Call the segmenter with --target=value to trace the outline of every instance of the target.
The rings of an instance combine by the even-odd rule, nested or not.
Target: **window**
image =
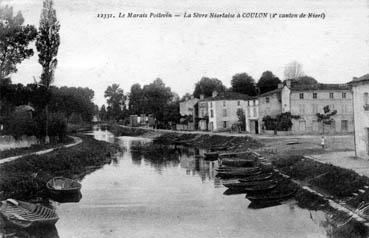
[[[223,109],[223,117],[227,117],[227,109]]]
[[[317,93],[313,93],[313,99],[317,99]]]
[[[341,120],[341,131],[347,131],[348,129],[348,121],[346,120]]]
[[[211,101],[210,103],[210,107],[211,109],[213,105]]]
[[[240,106],[240,101],[237,101],[237,105]]]
[[[225,108],[226,104],[226,101],[223,101],[223,105]]]
[[[253,105],[256,105],[256,103],[254,99],[253,101]]]
[[[346,93],[344,91],[342,94],[342,98],[346,98]]]
[[[250,106],[250,101],[247,101],[247,105]]]
[[[254,118],[255,117],[257,117],[257,111],[255,106],[253,109]]]
[[[334,93],[332,92],[330,93],[329,94],[329,98],[332,99],[334,98]]]
[[[210,110],[210,117],[213,118],[214,117],[213,112],[213,110]]]
[[[300,99],[304,99],[304,93],[300,93],[299,96]]]
[[[250,107],[248,107],[247,110],[247,116],[250,117],[251,117],[250,112],[251,114],[250,109]]]
[[[368,94],[366,91],[364,94],[364,105],[368,105]]]
[[[227,128],[227,121],[223,121],[223,128]]]
[[[270,100],[269,97],[266,97],[266,103],[269,103]]]

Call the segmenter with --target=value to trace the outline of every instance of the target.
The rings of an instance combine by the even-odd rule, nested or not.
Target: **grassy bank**
[[[357,190],[362,189],[369,185],[369,178],[360,175],[353,171],[328,164],[321,163],[301,156],[288,156],[283,158],[277,157],[273,158],[272,164],[283,173],[288,175],[292,178],[297,180],[314,188],[319,191],[332,196],[341,200],[345,200],[348,204],[356,208],[361,201],[369,202],[369,195],[367,191],[363,195]],[[353,193],[358,193],[358,196],[354,196]]]
[[[92,170],[98,168],[111,161],[111,156],[119,149],[115,146],[105,142],[99,141],[87,136],[80,136],[84,141],[75,147],[59,149],[53,152],[43,155],[31,155],[18,160],[6,163],[0,166],[0,191],[2,191],[2,199],[9,197],[27,199],[36,196],[42,195],[44,191],[46,181],[55,176],[62,176],[79,179],[83,177],[87,173]]]
[[[154,143],[159,144],[175,144],[180,145],[191,146],[201,148],[209,148],[219,146],[226,147],[230,150],[244,150],[248,148],[257,148],[263,145],[256,140],[250,137],[246,136],[242,137],[217,135],[199,134],[191,133],[187,134],[183,133],[165,133],[160,136],[154,139]]]
[[[31,153],[38,152],[36,151],[44,150],[52,148],[61,147],[67,144],[73,143],[74,142],[73,138],[69,137],[66,137],[64,141],[61,143],[40,144],[36,144],[32,145],[29,147],[21,148],[17,148],[5,150],[0,152],[0,160],[5,158],[15,156]]]
[[[109,124],[106,128],[116,136],[141,136],[146,134],[147,132],[148,134],[148,130],[140,128],[130,127],[123,127],[117,124]]]

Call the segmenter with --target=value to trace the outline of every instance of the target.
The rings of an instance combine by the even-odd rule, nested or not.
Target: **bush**
[[[24,114],[18,114],[14,113],[9,116],[9,117],[5,119],[4,128],[4,134],[10,135],[17,139],[24,135],[30,136],[34,135],[35,127],[35,122],[29,117],[22,115]]]

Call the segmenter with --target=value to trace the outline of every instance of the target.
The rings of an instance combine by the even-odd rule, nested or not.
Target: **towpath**
[[[52,152],[53,151],[60,148],[69,148],[77,145],[81,143],[82,143],[82,139],[78,137],[72,136],[71,137],[73,138],[74,142],[66,145],[53,148],[42,150],[36,152],[28,153],[20,155],[9,157],[5,158],[0,160],[0,165],[8,162],[13,161],[20,158],[31,155],[40,155]]]

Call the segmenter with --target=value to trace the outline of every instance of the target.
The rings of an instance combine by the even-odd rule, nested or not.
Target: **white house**
[[[369,159],[369,74],[367,74],[358,78],[354,77],[350,83],[352,87],[353,96],[354,120],[354,124],[355,132],[354,136],[355,140],[355,146],[356,156],[363,158]]]

